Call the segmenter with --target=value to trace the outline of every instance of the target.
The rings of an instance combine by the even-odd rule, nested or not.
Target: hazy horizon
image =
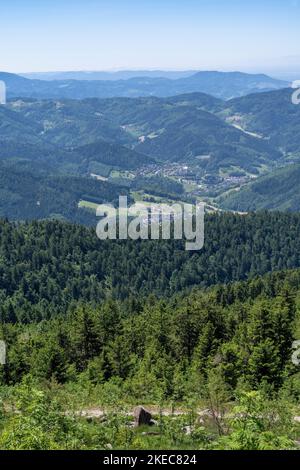
[[[143,73],[148,72],[153,73],[172,74],[182,74],[182,76],[188,76],[200,72],[222,72],[229,73],[240,72],[250,74],[264,74],[269,76],[269,77],[285,81],[292,81],[300,79],[300,66],[298,71],[292,69],[290,70],[270,69],[272,70],[258,68],[254,69],[232,68],[234,69],[203,69],[181,68],[172,69],[166,68],[139,68],[137,67],[133,68],[125,68],[89,70],[79,69],[51,70],[22,72],[24,71],[17,72],[13,72],[25,77],[32,78],[36,76],[42,80],[44,75],[49,78],[52,76],[69,73],[72,74],[90,74],[101,73],[111,75],[113,74],[130,73],[138,72],[134,77],[138,77],[138,73]]]
[[[45,0],[39,3],[33,0],[4,0],[1,4],[1,28],[0,35],[1,71],[17,73],[41,73],[74,71],[159,70],[171,71],[204,70],[241,71],[251,73],[265,73],[278,76],[300,74],[300,51],[298,22],[300,7],[298,0],[254,0],[250,1],[232,0],[187,0],[179,4],[169,0],[157,2],[148,0],[141,1],[133,0],[87,0],[83,2],[76,0]]]

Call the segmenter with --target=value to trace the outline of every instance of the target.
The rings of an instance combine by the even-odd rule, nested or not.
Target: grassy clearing
[[[82,200],[80,202],[79,200],[78,207],[80,208],[92,210],[96,212],[97,209],[100,203],[98,204],[90,201]]]

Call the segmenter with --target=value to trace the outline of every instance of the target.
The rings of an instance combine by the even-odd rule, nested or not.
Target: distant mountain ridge
[[[209,94],[215,97],[227,100],[235,97],[239,97],[254,93],[276,90],[288,87],[290,83],[280,80],[274,79],[265,75],[255,75],[238,72],[198,72],[192,75],[174,79],[162,77],[149,77],[143,76],[120,80],[54,80],[50,81],[25,78],[17,75],[0,72],[0,79],[6,82],[8,98],[25,97],[40,99],[59,99],[64,98],[73,99],[98,98],[131,97],[135,98],[152,96],[163,97],[168,97],[187,93],[200,92]]]
[[[126,70],[122,71],[76,71],[54,72],[47,72],[21,73],[20,75],[26,78],[52,81],[53,80],[86,80],[90,81],[99,80],[110,80],[114,81],[119,80],[127,80],[133,78],[140,77],[161,78],[176,79],[190,76],[196,73],[196,70],[184,71],[175,71],[153,70]]]

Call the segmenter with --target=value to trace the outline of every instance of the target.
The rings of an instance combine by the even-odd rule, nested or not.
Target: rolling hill
[[[285,89],[266,93],[254,94],[227,102],[224,106],[224,110],[222,116],[230,123],[237,125],[250,132],[259,134],[270,142],[271,145],[281,149],[287,154],[296,154],[300,156],[300,107],[292,103],[292,89]]]
[[[46,166],[56,173],[77,174],[81,175],[89,172],[89,162],[96,162],[106,164],[112,167],[129,170],[153,162],[152,158],[139,154],[130,148],[124,147],[125,143],[131,143],[135,140],[118,125],[106,119],[99,113],[95,113],[88,103],[83,103],[79,101],[72,101],[60,102],[48,101],[16,100],[5,106],[0,107],[0,159],[15,158],[26,159]]]
[[[106,177],[112,170],[135,171],[150,164],[158,166],[174,162],[188,166],[201,174],[219,175],[223,171],[256,175],[266,174],[263,179],[259,179],[238,192],[232,193],[221,199],[222,207],[237,210],[252,210],[266,208],[298,210],[298,200],[299,172],[289,168],[274,172],[277,168],[298,160],[300,145],[298,128],[300,124],[300,107],[291,104],[291,90],[280,90],[266,93],[261,93],[226,101],[201,93],[193,93],[164,98],[154,97],[71,100],[67,99],[43,100],[20,98],[12,100],[5,106],[0,107],[0,159],[5,165],[12,160],[12,170],[18,166],[33,177],[76,177],[87,178],[93,173]],[[135,188],[143,189],[138,183]],[[276,187],[276,194],[271,191]]]
[[[122,170],[133,170],[145,165],[147,165],[155,163],[155,159],[131,149],[121,145],[113,143],[110,143],[100,140],[90,144],[76,148],[76,152],[81,163],[81,168],[85,167],[87,172],[91,164],[98,163],[111,167],[118,168]]]
[[[280,169],[270,174],[260,178],[254,182],[246,186],[237,192],[232,192],[226,197],[219,200],[221,206],[225,209],[240,211],[255,211],[264,209],[273,210],[279,210],[300,211],[300,165],[290,165],[285,168]]]
[[[227,168],[231,166],[239,167],[250,173],[259,173],[262,167],[273,165],[281,156],[281,152],[264,140],[248,134],[226,122],[214,113],[220,112],[224,102],[200,93],[169,98],[147,98],[131,99],[127,98],[74,100],[16,100],[9,103],[9,107],[39,129],[43,129],[40,135],[43,141],[75,153],[77,162],[87,159],[124,167],[124,159],[127,162],[125,168],[136,168],[139,161],[142,166],[154,160],[165,161],[179,161],[189,163],[213,172],[218,172],[221,167]],[[207,155],[209,159],[201,160],[201,155]],[[115,157],[111,157],[110,152],[114,151]],[[128,158],[132,163],[128,165]],[[125,150],[124,146],[132,151]],[[103,141],[111,145],[105,145]]]
[[[0,163],[0,217],[6,217],[12,220],[27,220],[56,218],[88,225],[96,225],[96,219],[95,214],[79,208],[78,204],[81,199],[97,203],[112,202],[117,202],[120,194],[129,196],[128,189],[102,181],[80,177],[60,176],[48,175],[44,172],[27,166],[22,162],[5,161]]]

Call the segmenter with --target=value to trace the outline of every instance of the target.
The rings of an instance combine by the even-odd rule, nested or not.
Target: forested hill
[[[117,298],[121,299],[136,295],[145,296],[151,293],[160,296],[168,296],[194,286],[206,286],[250,278],[272,271],[300,267],[300,214],[259,213],[246,216],[227,214],[206,216],[205,247],[202,251],[195,253],[184,251],[184,242],[172,241],[110,241],[102,242],[97,239],[94,229],[54,221],[34,222],[16,225],[4,220],[0,223],[0,310],[2,321],[7,322],[39,320],[60,313],[65,313],[72,302],[81,301],[96,303],[106,298]]]
[[[2,331],[7,341],[9,365],[0,371],[0,383],[17,384],[27,375],[27,384],[32,387],[28,375],[45,383],[50,382],[58,393],[57,383],[69,382],[69,390],[74,390],[76,380],[87,390],[93,390],[94,386],[106,383],[112,393],[134,400],[156,401],[158,396],[165,400],[178,401],[203,398],[212,380],[222,391],[222,400],[230,400],[234,395],[234,390],[241,386],[256,389],[263,386],[270,394],[284,386],[285,395],[291,402],[299,398],[299,374],[291,362],[292,343],[299,321],[299,312],[295,302],[300,291],[300,270],[276,273],[242,283],[214,287],[207,291],[195,290],[187,296],[179,296],[161,301],[149,297],[144,301],[137,299],[126,302],[106,301],[94,308],[82,303],[69,311],[65,319],[53,318],[40,324],[20,325],[2,324]]]
[[[300,111],[299,106],[294,105],[292,101],[292,96],[293,90],[289,89],[284,89],[271,92],[256,94],[252,94],[248,96],[232,100],[225,104],[225,111],[224,115],[229,122],[232,120],[246,131],[259,135],[263,139],[267,139],[270,145],[274,147],[279,148],[287,155],[297,155],[299,151],[300,136],[299,135],[299,121]]]
[[[266,209],[271,210],[277,209],[281,210],[300,211],[300,164],[295,165],[289,165],[285,168],[282,168],[268,175],[262,177],[247,185],[239,191],[233,191],[219,199],[223,208],[226,209],[241,211],[249,211]]]
[[[71,176],[47,175],[45,169],[40,169],[36,172],[35,164],[28,161],[11,160],[0,161],[0,217],[6,217],[12,220],[57,219],[90,225],[98,223],[94,211],[83,210],[78,206],[81,199],[99,204],[108,202],[116,204],[120,195],[127,196],[130,202],[132,200],[127,188],[104,181],[97,181],[96,179]]]

